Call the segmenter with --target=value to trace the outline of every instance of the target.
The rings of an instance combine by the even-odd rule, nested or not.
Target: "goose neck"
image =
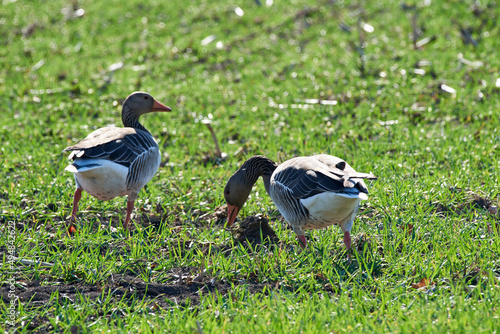
[[[129,127],[145,131],[149,133],[149,132],[139,121],[140,114],[136,112],[135,112],[125,105],[123,106],[122,115],[122,122],[125,127]]]
[[[264,156],[254,156],[246,161],[241,168],[246,171],[245,175],[246,180],[245,181],[253,185],[257,180],[259,176],[262,176],[266,190],[269,194],[270,184],[270,178],[277,166],[275,162]]]

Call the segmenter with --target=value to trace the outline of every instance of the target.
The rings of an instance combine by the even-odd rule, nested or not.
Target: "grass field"
[[[500,330],[500,101],[500,9],[494,1],[312,1],[178,1],[4,0],[0,5],[0,251],[2,255],[0,331],[37,332],[308,333],[379,332],[402,333],[491,333]],[[345,159],[359,172],[372,172],[380,178],[369,184],[370,198],[363,203],[353,228],[353,260],[348,262],[339,227],[306,232],[310,246],[302,252],[291,229],[285,223],[259,181],[238,220],[268,221],[277,237],[261,241],[261,233],[224,229],[226,213],[222,191],[227,178],[250,156],[261,153],[280,163],[294,156],[328,153]],[[74,191],[73,174],[63,171],[68,162],[64,148],[80,140],[97,127],[119,125],[122,100],[134,90],[146,91],[174,110],[168,114],[149,114],[140,119],[159,142],[164,160],[158,173],[138,197],[130,236],[122,228],[126,198],[103,202],[84,194],[80,206],[78,233],[72,238],[65,235]],[[205,121],[209,119],[227,159],[218,158]]]

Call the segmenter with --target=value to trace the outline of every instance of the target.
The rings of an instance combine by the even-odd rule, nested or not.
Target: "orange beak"
[[[228,203],[227,208],[228,206],[228,211],[227,226],[230,227],[231,227],[235,220],[238,214],[240,209],[236,206],[230,205]]]
[[[158,103],[155,99],[152,110],[155,111],[159,111],[170,112],[172,109],[170,107],[166,106],[159,102]]]

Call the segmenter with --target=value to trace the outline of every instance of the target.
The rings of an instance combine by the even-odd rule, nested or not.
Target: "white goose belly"
[[[110,200],[116,197],[121,196],[128,195],[130,191],[127,188],[127,177],[129,170],[127,167],[104,159],[87,160],[86,163],[88,168],[83,167],[79,168],[77,172],[74,173],[77,184],[85,191],[94,197],[100,200]],[[92,165],[88,164],[92,161]]]
[[[306,207],[309,213],[309,218],[301,228],[308,229],[320,229],[335,224],[341,226],[354,219],[362,199],[367,199],[366,194],[362,193],[354,195],[341,194],[330,192],[326,192],[308,198],[300,200],[301,204]]]

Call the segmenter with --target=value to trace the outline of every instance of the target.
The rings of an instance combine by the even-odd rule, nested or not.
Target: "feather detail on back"
[[[130,128],[117,128],[112,127],[108,128],[102,128],[95,131],[77,144],[66,148],[65,151],[73,151],[69,158],[75,159],[80,158],[87,158],[106,159],[122,165],[128,167],[142,154],[152,148],[158,149],[158,145],[151,135],[146,131]]]
[[[352,195],[362,193],[369,193],[363,179],[377,179],[373,174],[358,173],[342,159],[326,155],[315,155],[317,156],[292,158],[278,167],[273,175],[275,181],[287,186],[290,190],[295,198],[300,199],[307,198],[325,192],[345,193]]]

